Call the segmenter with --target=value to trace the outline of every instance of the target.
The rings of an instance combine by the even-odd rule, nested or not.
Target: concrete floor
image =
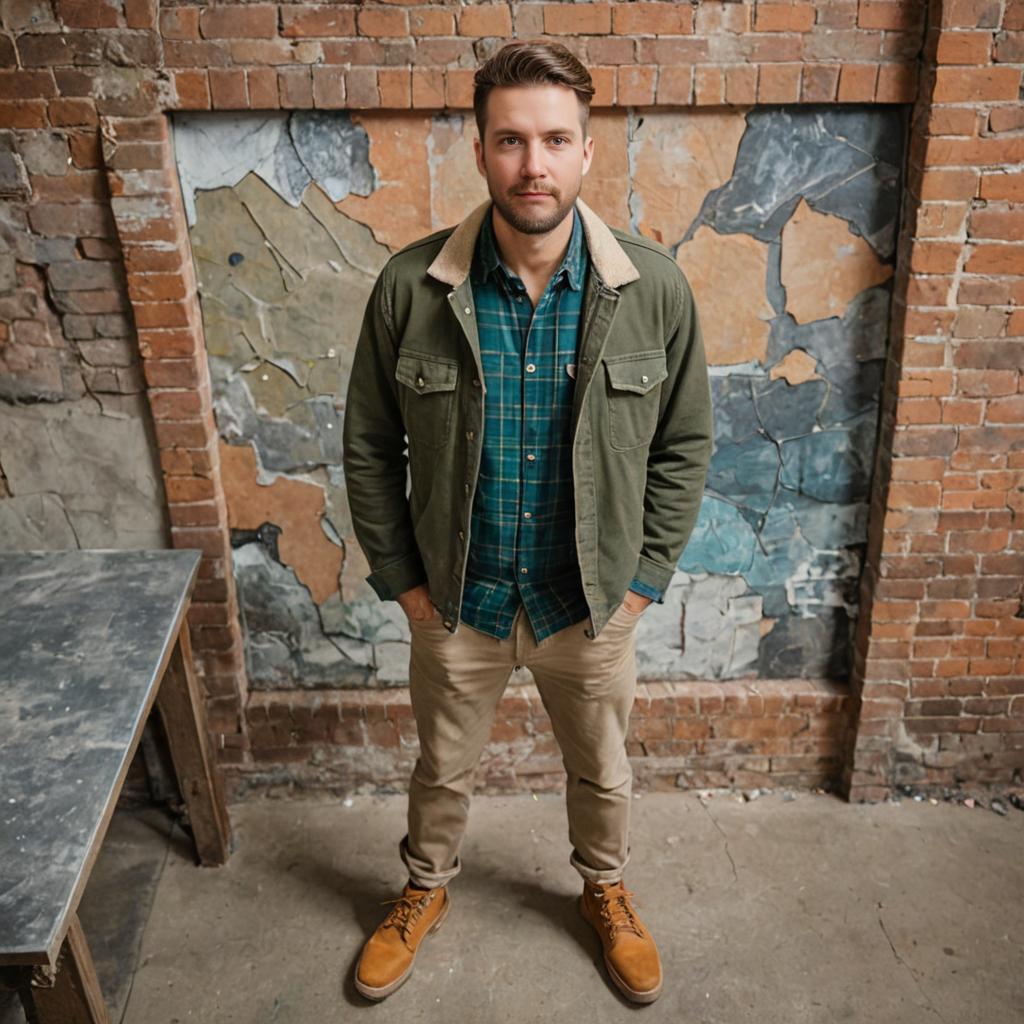
[[[1024,816],[1012,807],[1007,816],[954,804],[916,801],[856,806],[825,794],[775,792],[749,802],[728,794],[647,794],[633,802],[632,859],[625,875],[641,915],[659,943],[666,976],[662,997],[646,1008],[625,1001],[604,975],[598,939],[576,911],[580,883],[570,864],[562,797],[475,797],[463,854],[465,869],[452,884],[452,912],[442,928],[425,942],[410,980],[381,1005],[356,994],[350,977],[362,943],[388,909],[379,902],[397,895],[404,878],[396,847],[405,825],[405,796],[247,802],[230,808],[238,845],[228,865],[215,869],[195,867],[185,835],[156,811],[117,813],[81,911],[115,1020],[128,1024],[320,1024],[372,1014],[374,1022],[611,1022],[640,1011],[646,1020],[716,1024],[793,1024],[848,1021],[893,1024],[1018,1024],[1024,1017]],[[19,1020],[20,1010],[0,1008],[0,1023]]]

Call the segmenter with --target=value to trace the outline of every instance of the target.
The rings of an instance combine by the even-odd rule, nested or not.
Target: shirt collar
[[[483,219],[477,241],[472,273],[474,281],[481,282],[493,274],[502,273],[511,278],[513,274],[503,263],[499,254],[492,224],[493,202]],[[555,278],[564,273],[568,286],[577,291],[582,287],[585,268],[586,251],[580,215],[574,203],[573,210],[573,225],[568,246],[562,262],[554,274]]]

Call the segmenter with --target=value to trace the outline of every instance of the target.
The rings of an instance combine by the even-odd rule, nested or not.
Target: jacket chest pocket
[[[608,383],[607,394],[609,417],[610,444],[612,448],[623,450],[649,445],[657,426],[660,397],[660,383],[668,377],[665,352],[662,348],[642,352],[603,357]]]
[[[398,355],[395,372],[396,380],[404,386],[400,390],[402,412],[407,434],[411,443],[433,448],[440,448],[447,444],[455,400],[459,366],[458,361],[441,356],[402,349]]]

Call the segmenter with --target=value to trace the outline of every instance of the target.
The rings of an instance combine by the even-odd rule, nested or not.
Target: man
[[[344,420],[345,471],[355,533],[373,572],[366,578],[380,598],[398,600],[411,627],[410,696],[421,748],[410,783],[407,833],[398,846],[410,880],[362,951],[354,976],[357,989],[372,1000],[386,997],[409,977],[422,938],[440,926],[451,907],[447,884],[461,869],[460,855],[475,770],[512,668],[529,667],[552,724],[567,773],[570,862],[583,879],[581,914],[598,930],[609,975],[628,999],[654,1001],[663,985],[658,950],[624,886],[632,774],[624,743],[636,686],[635,628],[648,602],[662,599],[697,516],[712,448],[711,398],[701,332],[689,284],[664,246],[606,226],[578,196],[594,150],[586,128],[593,87],[587,70],[560,44],[516,41],[503,47],[475,74],[476,160],[491,197],[459,224],[410,244],[389,259],[371,293],[354,357]]]

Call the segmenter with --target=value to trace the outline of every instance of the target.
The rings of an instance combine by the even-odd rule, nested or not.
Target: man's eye
[[[511,141],[517,141],[515,137],[510,136],[506,137],[505,137],[501,140],[503,143]]]
[[[566,142],[570,141],[567,138],[563,137],[553,137],[552,141],[559,141]]]

